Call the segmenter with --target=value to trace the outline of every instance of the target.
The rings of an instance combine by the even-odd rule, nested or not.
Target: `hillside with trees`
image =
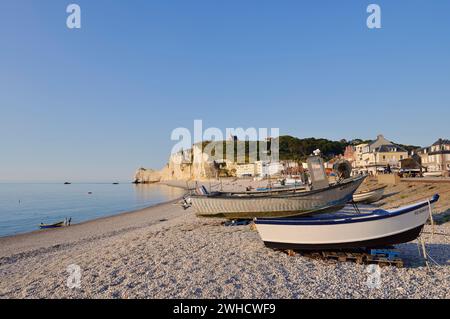
[[[359,144],[373,142],[370,140],[355,139],[348,141],[344,139],[339,141],[335,141],[322,138],[299,138],[287,135],[279,136],[279,156],[280,160],[305,161],[308,156],[312,154],[315,149],[320,149],[321,153],[325,160],[328,160],[336,156],[344,153],[346,147],[350,145],[354,146]],[[245,148],[246,160],[247,162],[249,158],[250,145],[253,144],[252,150],[257,150],[259,153],[259,146],[257,142],[251,141],[223,141],[219,142],[203,141],[203,149],[212,143],[217,145],[221,142],[221,147],[224,154],[224,158],[226,158],[226,151],[227,147],[233,147],[235,152],[235,156],[234,160],[236,160],[237,148]],[[416,146],[396,144],[405,149],[409,152],[420,147]],[[256,154],[251,158],[260,158]]]

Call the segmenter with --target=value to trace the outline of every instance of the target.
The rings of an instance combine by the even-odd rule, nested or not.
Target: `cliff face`
[[[184,154],[177,153],[170,156],[168,164],[161,170],[161,180],[177,180],[202,179],[211,177],[215,176],[213,163],[209,160],[209,156],[203,153],[194,147],[194,149],[192,152],[197,152],[194,154],[195,160],[191,162],[191,152],[187,152],[183,153]]]
[[[159,171],[141,168],[136,172],[134,180],[138,183],[150,183],[162,181],[177,180],[189,180],[194,179],[198,180],[207,178],[216,177],[216,172],[212,160],[210,160],[208,155],[204,153],[195,145],[192,150],[185,151],[182,153],[171,154],[168,162],[164,168]]]
[[[161,179],[161,173],[157,171],[150,169],[141,168],[136,171],[134,178],[134,183],[155,183],[160,181]]]

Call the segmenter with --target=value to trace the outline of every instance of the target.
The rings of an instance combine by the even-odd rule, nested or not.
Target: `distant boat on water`
[[[44,229],[55,228],[63,227],[65,225],[65,221],[59,221],[61,222],[57,222],[52,224],[44,224],[42,223],[39,225],[40,229]]]
[[[111,184],[115,185],[118,185],[120,183],[117,182],[115,182]]]
[[[70,185],[72,183],[68,182],[65,182],[64,185]]]

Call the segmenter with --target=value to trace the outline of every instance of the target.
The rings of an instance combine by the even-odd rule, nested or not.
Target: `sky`
[[[386,138],[402,144],[429,145],[440,137],[450,138],[450,2],[446,0],[420,1],[350,1],[180,0],[119,1],[115,0],[1,0],[0,5],[0,181],[130,181],[137,167],[162,168],[176,142],[171,140],[171,132],[178,127],[193,128],[194,120],[202,119],[204,128],[280,128],[280,134],[301,137],[322,137],[336,140],[357,138],[372,139],[382,132]],[[66,8],[72,2],[81,7],[81,29],[68,29]],[[377,3],[381,9],[381,29],[367,29],[367,5]]]

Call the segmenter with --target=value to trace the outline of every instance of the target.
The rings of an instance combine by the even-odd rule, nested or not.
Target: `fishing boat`
[[[434,171],[430,172],[424,172],[423,175],[425,177],[439,177],[443,176],[443,172],[441,171]]]
[[[291,189],[287,190],[270,191],[246,193],[231,193],[219,192],[204,194],[196,194],[190,196],[190,202],[197,215],[201,217],[213,217],[233,219],[249,219],[257,217],[288,217],[308,214],[318,211],[323,211],[337,207],[341,207],[351,200],[353,194],[366,177],[365,175],[347,179],[324,188],[314,189],[308,191]]]
[[[50,224],[44,224],[42,223],[39,225],[40,229],[57,228],[65,226],[65,221],[61,221],[56,223]]]
[[[256,219],[255,224],[261,238],[267,247],[282,249],[315,250],[368,248],[383,247],[411,241],[419,236],[425,223],[431,215],[433,205],[438,201],[440,195],[436,194],[431,198],[411,205],[389,210],[376,209],[367,213],[354,213],[338,212],[308,217],[284,219],[277,218],[267,219]]]
[[[381,199],[384,193],[384,191],[387,186],[385,185],[386,186],[379,187],[374,189],[357,192],[353,195],[353,202],[357,203],[361,202],[368,203],[372,203],[377,201]]]

